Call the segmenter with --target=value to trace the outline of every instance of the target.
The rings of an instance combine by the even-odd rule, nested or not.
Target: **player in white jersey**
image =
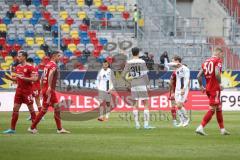
[[[99,72],[97,76],[97,83],[98,95],[98,99],[100,104],[99,109],[99,116],[98,120],[101,121],[107,121],[109,118],[110,113],[111,109],[111,100],[112,102],[111,95],[111,91],[113,90],[113,86],[114,74],[110,68],[109,67],[109,63],[106,61],[103,62],[103,66],[102,68]],[[104,112],[104,101],[106,104],[105,111],[105,115]]]
[[[146,129],[150,129],[154,128],[149,125],[149,120],[150,114],[149,116],[148,101],[149,97],[148,96],[149,84],[148,73],[147,75],[148,71],[145,61],[139,58],[139,48],[133,48],[132,51],[133,58],[126,63],[123,73],[123,77],[126,81],[130,83],[131,89],[131,94],[133,101],[133,113],[136,126],[137,129],[140,129],[140,125],[138,115],[139,100],[142,100],[144,104],[144,128]]]
[[[190,71],[188,67],[186,65],[182,65],[181,63],[182,59],[178,56],[174,56],[173,61],[174,63],[178,63],[176,71],[176,83],[175,94],[175,98],[176,104],[178,108],[177,114],[178,114],[180,120],[179,127],[181,126],[186,127],[189,123],[189,119],[186,112],[184,105],[184,104],[187,100],[187,98],[189,90],[190,75]]]

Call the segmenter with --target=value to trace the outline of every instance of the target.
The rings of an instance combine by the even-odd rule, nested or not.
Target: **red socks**
[[[223,116],[222,111],[220,108],[218,111],[217,109],[216,115],[217,121],[220,128],[220,129],[224,128]]]
[[[171,112],[173,120],[176,120],[176,107],[172,107],[171,110]]]
[[[58,130],[61,130],[62,129],[61,120],[60,114],[60,110],[56,111],[54,111],[54,117],[56,124]]]
[[[45,113],[42,109],[37,115],[34,121],[31,126],[31,130],[32,129],[36,128],[37,125],[45,114],[46,114],[46,111]]]
[[[14,130],[15,130],[16,124],[18,120],[19,114],[19,112],[17,111],[13,111],[12,116],[11,125],[11,129]]]
[[[33,121],[37,118],[36,117],[35,111],[31,112],[30,111],[31,117],[32,122],[35,122]]]
[[[205,127],[211,119],[215,112],[215,110],[211,110],[211,108],[205,115],[201,123],[202,126]]]

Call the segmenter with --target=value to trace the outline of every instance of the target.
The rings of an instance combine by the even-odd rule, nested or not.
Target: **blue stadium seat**
[[[42,15],[40,11],[36,11],[33,13],[33,17],[37,19],[39,19],[43,16]]]
[[[65,50],[64,53],[64,55],[68,57],[69,58],[74,55],[73,54],[70,50]]]
[[[79,37],[80,35],[80,39],[87,38],[88,38],[88,33],[86,32],[80,32],[80,33]]]
[[[9,45],[14,45],[15,43],[15,39],[13,38],[9,38],[8,37],[7,42]]]
[[[54,25],[51,27],[51,31],[58,31],[58,25]]]
[[[37,65],[41,63],[41,59],[37,56],[36,56],[32,59],[34,59],[34,61]]]
[[[100,11],[96,11],[95,14],[95,18],[100,19],[104,18],[104,13]]]
[[[106,17],[109,21],[109,19],[113,18],[113,14],[109,12],[106,13]]]
[[[11,19],[7,17],[4,17],[3,19],[3,23],[7,25],[9,25],[11,23]]]
[[[38,19],[34,17],[30,19],[30,24],[35,25],[38,23]]]
[[[29,31],[29,30],[25,32],[25,36],[28,37],[34,37],[34,31]]]
[[[105,46],[108,42],[109,41],[105,38],[101,38],[100,37],[99,42],[102,46]]]
[[[58,45],[59,38],[54,38],[53,41],[54,44],[57,45]]]
[[[90,43],[90,39],[87,37],[83,37],[85,38],[81,38],[81,43],[85,45],[89,44]]]
[[[101,55],[97,58],[97,62],[102,63],[104,62],[105,58]]]
[[[17,40],[17,44],[21,45],[21,46],[25,44],[25,39],[23,38],[18,38]]]
[[[38,7],[39,5],[40,7],[41,1],[41,0],[32,0],[32,4]]]

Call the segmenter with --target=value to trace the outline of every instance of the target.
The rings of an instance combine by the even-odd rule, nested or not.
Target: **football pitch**
[[[39,134],[32,135],[27,132],[30,122],[26,120],[28,112],[20,113],[20,118],[17,127],[17,133],[14,135],[6,135],[0,134],[0,160],[43,160],[62,159],[67,160],[76,159],[81,160],[94,159],[98,160],[119,159],[127,159],[131,160],[144,159],[165,159],[188,160],[197,159],[201,160],[208,159],[215,159],[219,160],[228,159],[239,159],[240,155],[240,112],[224,112],[225,126],[232,134],[229,136],[221,136],[214,116],[211,122],[205,130],[209,135],[204,137],[196,135],[194,132],[201,119],[205,112],[195,112],[192,112],[192,121],[189,127],[183,128],[174,128],[171,121],[166,119],[156,120],[150,123],[158,128],[151,130],[143,130],[145,129],[136,130],[134,126],[134,122],[125,117],[125,113],[111,113],[109,122],[98,122],[96,119],[88,121],[82,122],[73,121],[75,122],[63,121],[63,127],[73,132],[68,135],[60,135],[56,134],[55,124],[52,113],[48,113],[45,117],[45,121],[41,121],[39,128]],[[0,124],[1,132],[5,129],[9,128],[10,124],[11,112],[0,112]]]

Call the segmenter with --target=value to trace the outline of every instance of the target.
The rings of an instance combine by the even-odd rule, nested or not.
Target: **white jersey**
[[[183,65],[181,67],[176,70],[176,86],[175,93],[179,93],[181,92],[182,82],[184,86],[183,87],[184,90],[187,91],[189,90],[189,84],[190,76],[190,72],[189,68]]]
[[[105,70],[102,68],[99,72],[97,76],[97,88],[98,90],[107,92],[108,90],[112,90],[113,88],[113,80],[114,74],[110,68],[109,68],[106,70]]]
[[[131,80],[131,84],[132,88],[134,86],[144,86],[148,85],[148,71],[145,61],[139,58],[134,58],[128,61],[127,62],[124,69],[124,73],[129,73],[134,79]]]

